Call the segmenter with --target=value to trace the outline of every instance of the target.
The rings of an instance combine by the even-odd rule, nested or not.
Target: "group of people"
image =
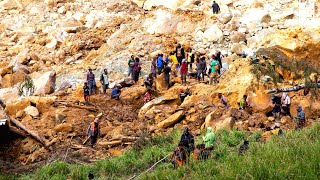
[[[171,160],[174,165],[174,167],[178,167],[188,163],[189,161],[190,155],[193,154],[194,161],[195,160],[203,160],[208,159],[212,150],[214,149],[215,135],[213,132],[211,127],[208,127],[207,130],[206,134],[203,138],[203,143],[196,146],[195,147],[194,136],[190,133],[188,128],[184,128],[184,130],[179,143],[177,147],[175,149],[171,157]]]

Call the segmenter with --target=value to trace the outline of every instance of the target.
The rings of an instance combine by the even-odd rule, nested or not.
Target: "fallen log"
[[[273,93],[286,92],[297,91],[305,88],[306,87],[305,84],[299,84],[301,85],[285,88],[276,88],[267,90],[268,95],[269,94]],[[314,83],[309,86],[307,87],[310,88],[320,88],[320,83]]]
[[[120,140],[116,141],[104,142],[99,142],[99,145],[106,147],[110,147],[120,145],[122,144],[122,141]]]
[[[45,144],[48,144],[46,139],[38,132],[30,129],[25,125],[24,125],[20,122],[14,119],[11,119],[9,120],[19,128],[25,131],[39,142],[45,146],[47,145]]]
[[[24,137],[27,137],[28,135],[28,133],[23,130],[17,128],[13,126],[9,126],[9,130],[14,133],[20,135]]]

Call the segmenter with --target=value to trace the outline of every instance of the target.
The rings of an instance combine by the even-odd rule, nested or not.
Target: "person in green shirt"
[[[133,54],[128,62],[128,77],[131,75],[133,75],[133,65],[135,61],[134,58]]]
[[[244,95],[242,99],[240,100],[239,105],[240,106],[240,110],[243,110],[247,108],[248,106],[247,99],[247,95]]]
[[[209,149],[210,148],[214,146],[214,143],[216,139],[215,134],[213,132],[211,127],[208,127],[207,130],[206,134],[203,138],[204,144],[205,142],[205,147]]]
[[[210,64],[211,68],[210,84],[212,84],[213,79],[216,84],[217,82],[217,73],[220,67],[220,65],[218,61],[214,59],[213,59]]]

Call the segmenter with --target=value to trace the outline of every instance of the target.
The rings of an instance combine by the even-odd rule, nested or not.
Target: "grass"
[[[261,136],[259,132],[255,133],[236,131],[220,131],[217,136],[216,148],[210,159],[206,161],[192,161],[186,166],[174,170],[172,164],[168,161],[159,164],[153,171],[146,173],[139,177],[141,179],[316,179],[320,177],[320,123],[300,131],[294,131],[285,133],[283,137],[273,137],[268,141],[264,143],[258,141]],[[75,165],[62,162],[57,162],[41,168],[37,170],[34,174],[29,174],[18,176],[0,176],[0,180],[5,179],[20,179],[24,180],[31,179],[67,179],[82,180],[86,179],[89,172],[93,173],[99,179],[127,179],[146,170],[154,163],[172,151],[178,142],[181,132],[175,131],[168,136],[156,137],[148,141],[139,142],[140,145],[133,148],[122,155],[99,161],[91,165]],[[244,156],[238,156],[238,148],[245,138],[250,141],[250,149]],[[200,137],[195,140],[200,143]]]

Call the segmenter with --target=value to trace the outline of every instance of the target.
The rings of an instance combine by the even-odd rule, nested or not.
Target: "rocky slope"
[[[266,116],[271,109],[271,95],[265,93],[265,89],[274,88],[275,84],[263,81],[264,75],[273,76],[267,73],[258,76],[250,60],[238,57],[244,52],[257,51],[260,58],[267,58],[261,64],[275,63],[275,74],[283,80],[278,83],[278,87],[285,87],[297,85],[303,82],[305,77],[309,77],[309,81],[315,82],[319,63],[319,51],[320,38],[319,21],[317,11],[318,3],[308,2],[265,0],[239,0],[217,1],[221,7],[221,14],[212,15],[210,0],[165,0],[161,1],[149,0],[92,1],[78,0],[51,0],[41,1],[1,0],[0,5],[0,97],[7,105],[5,111],[8,115],[42,134],[47,141],[55,143],[48,149],[30,137],[16,139],[7,146],[2,146],[1,153],[7,168],[12,167],[12,162],[25,165],[36,162],[49,162],[56,158],[63,158],[70,161],[90,162],[94,159],[119,154],[134,142],[139,137],[144,137],[169,131],[174,127],[180,128],[187,124],[195,134],[200,134],[200,129],[211,125],[214,129],[227,128],[236,128],[253,131],[261,129],[261,124],[272,126],[275,120]],[[178,89],[183,88],[178,77],[174,79],[174,86],[168,90],[164,90],[161,75],[157,80],[157,91],[153,93],[154,101],[143,105],[142,97],[146,90],[142,85],[142,80],[133,86],[129,78],[120,82],[132,87],[125,87],[120,103],[98,95],[92,98],[93,107],[83,108],[81,87],[88,67],[93,68],[97,77],[105,66],[110,71],[113,84],[127,75],[127,60],[132,53],[142,59],[144,76],[149,72],[150,60],[160,52],[167,53],[174,50],[176,43],[181,43],[185,48],[190,47],[197,53],[208,55],[220,50],[224,57],[224,62],[229,64],[229,69],[221,76],[219,84],[209,85],[190,79],[188,83],[193,95],[189,97],[181,104],[178,98]],[[102,137],[94,151],[82,145],[88,123],[101,112]],[[319,101],[308,101],[314,97],[314,93],[304,96],[302,92],[291,94],[293,107],[300,103],[306,111],[309,123],[319,117]],[[21,84],[28,76],[33,79],[35,86],[35,94],[26,98],[20,97],[18,90]],[[244,94],[249,95],[249,103],[253,108],[253,114],[237,110],[237,104]],[[212,107],[212,102],[218,106],[217,93],[224,93],[232,107],[228,110]],[[284,118],[279,121],[284,129],[293,128],[294,122],[289,118]],[[302,73],[306,70],[297,61],[315,68],[306,75]]]

